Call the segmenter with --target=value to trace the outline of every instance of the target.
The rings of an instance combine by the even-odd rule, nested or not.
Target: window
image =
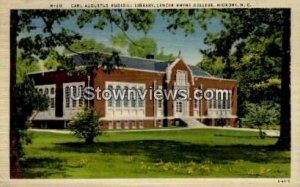
[[[160,110],[162,107],[162,100],[158,99],[160,100],[157,100],[157,105]]]
[[[121,123],[122,122],[118,121],[116,123],[116,129],[121,129]]]
[[[185,85],[187,81],[186,80],[186,75],[187,75],[185,71],[180,71],[178,70],[176,74],[176,83],[180,85]]]
[[[47,85],[41,85],[35,86],[35,90],[36,90],[41,94],[43,94],[48,97],[48,109],[54,109],[55,107],[55,96],[56,98],[55,91],[55,86],[57,85],[53,84],[49,85],[49,84]]]
[[[77,95],[77,90],[76,86],[72,86],[72,91],[73,97],[76,97]],[[72,99],[72,107],[75,108],[76,106],[76,100],[72,98],[71,101]]]
[[[216,99],[212,99],[213,104],[213,108],[216,109],[217,107],[217,103]]]
[[[211,100],[209,100],[208,99],[209,107],[207,108],[212,109],[213,102],[212,98]]]
[[[130,122],[126,121],[124,123],[124,128],[127,129],[129,128],[129,123]]]
[[[129,100],[128,96],[129,98],[128,93],[128,86],[125,86],[124,89],[125,93],[123,105],[125,106],[123,107],[129,107]]]
[[[111,98],[109,98],[108,103],[108,107],[113,107],[113,97],[111,94]],[[112,94],[113,89],[113,86],[109,85],[108,88],[108,89]]]
[[[142,121],[139,121],[139,128],[144,128],[144,121],[140,120]]]
[[[218,109],[221,109],[222,107],[222,101],[218,99],[217,101],[218,103]]]
[[[117,108],[121,107],[121,98],[119,94],[121,94],[121,89],[120,85],[117,85],[116,88],[115,92],[117,97],[118,98],[114,98],[116,99],[116,104],[115,102],[116,106],[117,107],[119,107]]]
[[[49,95],[49,89],[47,88],[45,88],[45,93],[43,94],[48,95]]]
[[[68,85],[65,89],[65,96],[66,108],[69,108],[70,106],[70,88]]]
[[[178,101],[176,103],[176,112],[181,113],[182,111],[182,102]]]
[[[109,121],[108,124],[108,129],[113,129],[113,125],[112,121]]]
[[[131,127],[132,129],[136,129],[136,122],[134,121],[131,122]]]
[[[134,86],[132,89],[130,100],[131,98],[131,107],[134,107],[132,108],[136,107],[137,92],[136,88]]]
[[[199,101],[195,99],[194,100],[194,109],[198,110],[199,108]]]
[[[80,99],[79,100],[79,106],[82,106],[84,102],[84,90],[83,85],[80,85],[79,88]]]
[[[140,107],[144,107],[144,101],[142,97],[144,91],[142,87],[139,88],[139,93],[137,93],[138,97],[138,106]]]
[[[225,109],[226,109],[226,100],[224,100],[226,99],[222,100],[222,108]]]
[[[55,98],[50,98],[50,108],[55,108]]]
[[[231,94],[230,92],[228,99],[227,100],[227,104],[226,108],[229,109],[231,108]]]
[[[84,91],[84,82],[74,82],[70,83],[65,83],[63,84],[64,94],[64,107],[70,109],[75,109],[79,106],[82,106],[84,103],[84,99],[83,95]]]

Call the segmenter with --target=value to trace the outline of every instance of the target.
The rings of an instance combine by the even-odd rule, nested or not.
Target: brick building
[[[237,119],[237,82],[234,80],[217,78],[195,66],[187,65],[180,57],[171,62],[132,57],[120,56],[121,62],[125,65],[124,68],[118,68],[110,73],[106,72],[100,62],[98,67],[95,68],[90,76],[77,73],[69,74],[62,70],[31,73],[28,75],[35,80],[37,90],[49,96],[49,107],[47,111],[35,113],[32,117],[33,124],[37,127],[48,128],[62,128],[66,127],[67,123],[84,103],[93,107],[103,121],[102,129],[127,129],[150,128],[173,126],[209,125],[213,126],[226,125],[235,126]],[[83,98],[74,101],[69,95],[82,93],[86,86],[91,86],[94,88],[113,90],[126,90],[130,89],[141,90],[147,90],[145,99],[136,98],[134,99],[117,99],[101,100],[95,99],[88,101]],[[189,99],[183,100],[176,98],[168,99],[164,95],[162,100],[151,99],[153,91],[158,89],[163,90],[171,90],[182,89],[187,91]],[[193,96],[195,89],[208,90],[228,90],[229,97],[221,99],[216,95],[211,100],[201,99],[195,99]],[[81,65],[84,60],[80,55],[73,56],[74,64]]]

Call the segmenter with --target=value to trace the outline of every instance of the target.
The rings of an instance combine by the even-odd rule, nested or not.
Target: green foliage
[[[162,47],[159,54],[158,52],[154,57],[155,59],[165,61],[171,61],[175,59],[176,58],[172,53],[168,54],[165,54],[164,50]]]
[[[130,43],[128,49],[128,53],[132,56],[136,56],[145,58],[148,54],[153,54],[154,56],[157,52],[157,45],[154,39],[146,37],[142,37],[134,41],[134,43]]]
[[[44,60],[43,64],[45,69],[51,70],[53,69],[55,70],[62,65],[59,59],[60,58],[58,52],[54,51],[53,49],[49,54],[49,56]]]
[[[174,55],[172,54],[165,54],[164,50],[162,47],[159,53],[158,53],[157,49],[157,45],[156,41],[152,38],[148,37],[143,37],[138,39],[132,40],[126,37],[126,35],[122,33],[119,33],[111,39],[111,41],[112,45],[113,45],[125,48],[126,46],[128,53],[132,56],[136,56],[144,58],[149,54],[154,55],[154,59],[165,61],[170,61],[175,59]]]
[[[262,126],[266,126],[277,125],[279,124],[280,116],[280,109],[278,104],[274,104],[270,102],[261,102],[260,104],[248,103],[246,105],[246,114],[244,118],[242,120],[242,125],[247,127],[254,128],[259,128],[261,137],[263,137],[262,130],[261,132]]]
[[[99,117],[95,111],[91,108],[84,106],[71,120],[68,124],[70,129],[74,132],[74,135],[80,138],[84,138],[86,143],[93,143],[94,139],[96,136],[101,135],[101,131],[100,128],[101,122]]]
[[[198,65],[201,69],[205,70],[211,74],[218,77],[223,77],[223,73],[225,66],[221,58],[217,58],[213,59],[214,58],[209,58],[208,56],[204,56],[202,60]]]
[[[112,37],[110,43],[114,46],[127,47],[129,44],[128,38],[126,38],[125,34],[121,32],[120,31],[117,35]]]
[[[37,61],[33,61],[29,59],[26,59],[22,58],[20,53],[17,54],[16,72],[16,80],[17,84],[22,84],[20,83],[24,82],[25,78],[27,74],[28,73],[38,71],[40,70],[39,63]]]
[[[27,76],[25,76],[22,82],[15,85],[15,106],[16,108],[15,113],[16,118],[14,120],[15,126],[14,124],[15,129],[14,130],[18,132],[20,136],[20,140],[24,142],[29,143],[31,142],[31,139],[29,135],[24,130],[29,129],[30,125],[31,124],[29,120],[33,113],[46,110],[48,107],[48,97],[39,93],[34,87],[34,83],[32,79],[31,79]],[[22,157],[23,153],[22,142],[19,142],[18,152]]]
[[[84,38],[84,39],[76,41],[66,49],[65,49],[64,53],[67,54],[73,53],[74,55],[74,51],[76,53],[96,52],[112,53],[114,51],[118,51],[115,49],[106,47],[104,44],[96,42],[96,41],[92,39],[88,39]]]

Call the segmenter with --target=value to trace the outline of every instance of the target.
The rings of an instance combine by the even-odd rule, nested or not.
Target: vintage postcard
[[[294,0],[265,2],[250,1],[172,1],[166,2],[154,1],[140,2],[118,1],[27,1],[19,0],[11,3],[2,1],[1,13],[1,91],[0,186],[167,186],[206,186],[241,186],[299,186],[299,125],[296,119],[299,115],[299,69],[297,52],[299,48],[298,21],[300,10]]]

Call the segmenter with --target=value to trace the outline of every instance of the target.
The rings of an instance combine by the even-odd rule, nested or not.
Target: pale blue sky
[[[155,39],[157,43],[158,51],[163,47],[165,54],[172,53],[177,56],[180,49],[181,55],[187,64],[194,65],[201,61],[202,57],[199,50],[207,47],[203,42],[206,32],[214,32],[219,31],[222,27],[217,20],[213,20],[207,31],[202,30],[196,22],[195,24],[196,32],[190,35],[186,36],[184,32],[180,30],[175,31],[175,33],[170,32],[165,28],[168,23],[159,16],[156,16],[156,20],[151,30],[146,35]],[[77,18],[73,17],[68,20],[61,23],[61,26],[56,25],[55,28],[56,31],[60,30],[60,27],[65,27],[76,32],[78,32],[85,38],[90,38],[102,43],[108,47],[112,47],[110,43],[110,40],[112,36],[117,34],[121,31],[117,27],[113,27],[112,32],[110,26],[108,26],[103,30],[96,29],[92,26],[96,20],[92,23],[88,24],[83,28],[79,29],[76,24],[76,19]],[[132,39],[136,39],[145,35],[143,32],[138,32],[133,29],[129,29],[127,32],[128,36]],[[40,20],[35,20],[32,24],[38,27],[41,26]],[[31,33],[37,33],[42,32],[41,29],[37,29]],[[121,49],[123,54],[128,55],[126,49]],[[20,36],[29,35],[24,33]]]

